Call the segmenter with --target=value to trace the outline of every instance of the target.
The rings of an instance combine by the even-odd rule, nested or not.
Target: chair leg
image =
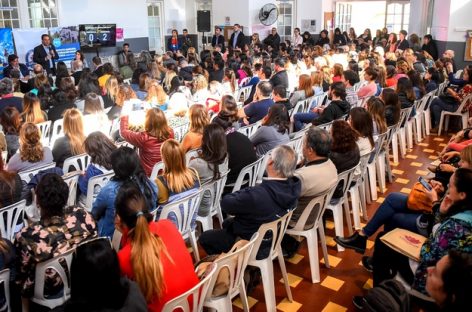
[[[372,198],[370,188],[368,172],[366,170],[366,174],[364,179],[363,186],[364,187],[366,203],[369,204],[373,203],[372,202]]]
[[[422,141],[422,125],[423,113],[420,113],[418,117],[416,119],[415,117],[416,129],[416,143],[418,143]]]
[[[333,216],[335,228],[335,232],[336,236],[343,237],[344,237],[343,224],[343,219],[342,204],[341,202],[334,206],[333,205],[332,213],[333,211]],[[339,245],[337,245],[337,252],[344,251],[343,247]]]
[[[194,230],[190,232],[189,237],[190,242],[192,247],[193,252],[196,262],[200,261],[198,249],[197,242],[195,234],[195,232]]]
[[[425,124],[425,131],[426,135],[430,135],[431,123],[431,114],[429,108],[426,111],[425,109],[425,114],[424,118]]]
[[[361,205],[360,200],[360,194],[358,185],[357,185],[348,190],[351,195],[351,199],[352,211],[353,219],[354,229],[360,229],[360,209],[359,209]],[[352,229],[353,228],[349,227],[350,231],[349,230],[349,235],[352,235]]]
[[[290,302],[294,301],[293,300],[293,299],[291,291],[288,279],[288,275],[286,269],[285,262],[282,251],[281,247],[279,247],[277,252],[279,265],[280,265],[281,272],[284,280],[285,289],[286,289],[287,296]],[[274,296],[275,298],[275,294],[274,292]]]
[[[408,149],[412,149],[413,147],[413,119],[407,121],[405,126],[406,130],[407,140],[407,145]]]
[[[442,112],[441,114],[440,121],[438,131],[438,136],[440,136],[442,131],[444,119],[445,116]]]
[[[386,190],[385,171],[385,152],[382,151],[376,161],[376,167],[377,179],[379,183],[380,193],[384,194]]]
[[[326,268],[330,268],[328,255],[326,239],[323,225],[322,224],[318,224],[317,227],[321,245]],[[317,244],[316,247],[317,248],[318,248]]]
[[[371,162],[373,163],[367,165],[367,170],[369,181],[370,193],[372,201],[378,200],[377,199],[376,175],[375,162]]]
[[[364,181],[362,181],[359,185],[360,205],[362,213],[362,216],[364,220],[368,220],[368,218],[366,206],[367,203],[366,198],[367,198],[366,189]]]
[[[400,143],[400,153],[402,158],[405,158],[406,154],[406,128],[406,124],[405,127],[399,129]]]
[[[445,115],[445,131],[447,135],[449,128],[450,115],[446,114],[448,115]]]
[[[271,261],[270,256],[266,261],[262,261],[257,264],[261,272],[261,274],[264,278],[262,279],[263,285],[264,295],[266,306],[267,311],[276,311],[275,289],[274,280],[274,273],[272,259]]]
[[[393,177],[392,170],[389,157],[389,151],[387,150],[385,154],[385,161],[387,177],[389,183],[393,183]]]
[[[348,196],[346,196],[343,201],[342,205],[342,209],[344,210],[346,221],[348,230],[348,234],[350,237],[353,233],[352,227],[353,227],[351,218],[349,205]],[[351,202],[352,200],[352,195],[351,197]]]
[[[249,307],[248,300],[244,281],[243,279],[240,283],[239,292],[240,299],[242,303],[243,307],[243,309],[245,312],[249,312]],[[232,307],[228,307],[231,308],[227,311],[232,311]],[[230,299],[230,303],[231,305],[231,301]],[[243,273],[242,276],[243,278]]]
[[[219,221],[221,229],[223,227],[222,224],[223,226],[223,221],[224,221],[221,208],[219,204],[218,203],[217,213],[217,217]]]
[[[398,138],[398,134],[396,133],[394,133],[392,137],[392,149],[393,159],[394,163],[398,163],[399,161]]]
[[[312,283],[319,283],[320,281],[320,274],[319,261],[317,232],[315,226],[314,228],[313,228],[307,233],[306,238],[309,257],[311,275]]]

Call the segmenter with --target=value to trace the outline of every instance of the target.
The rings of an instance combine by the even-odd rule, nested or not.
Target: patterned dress
[[[83,209],[77,208],[73,208],[66,211],[64,217],[55,216],[47,220],[42,220],[35,222],[24,228],[16,235],[15,245],[17,256],[17,270],[16,283],[20,286],[23,297],[32,297],[34,290],[36,264],[45,261],[61,254],[75,247],[80,243],[93,237],[97,236],[96,224],[91,215]],[[46,271],[45,288],[45,295],[53,296],[60,293],[62,289],[62,281],[57,273],[52,270]]]

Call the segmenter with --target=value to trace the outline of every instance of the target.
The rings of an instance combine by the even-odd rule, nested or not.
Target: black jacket
[[[250,239],[253,234],[258,230],[261,225],[275,220],[283,216],[290,210],[295,209],[301,190],[301,182],[297,177],[293,177],[286,180],[264,180],[260,185],[243,189],[237,192],[228,194],[224,196],[221,203],[222,210],[226,213],[234,216],[233,222],[227,230],[244,239]]]
[[[397,41],[396,45],[396,49],[402,50],[403,51],[409,48],[409,44],[408,40],[404,39],[403,41]]]
[[[312,121],[313,125],[321,125],[332,121],[339,118],[348,113],[350,109],[350,105],[347,101],[343,100],[335,100],[337,101],[333,101],[325,108],[320,116]]]
[[[333,40],[333,44],[342,46],[345,45],[346,45],[346,39],[344,35],[342,34],[338,34],[340,35],[335,35]]]
[[[427,52],[431,55],[434,60],[437,60],[438,58],[438,50],[436,44],[437,43],[433,40],[432,40],[427,44],[423,44],[421,49]]]
[[[213,35],[211,44],[212,44],[213,49],[217,44],[220,45],[221,45],[221,52],[224,53],[225,51],[225,40],[223,35],[218,35],[220,36]]]
[[[209,76],[209,82],[213,81],[217,81],[221,83],[223,80],[224,74],[224,70],[222,69],[218,70],[216,70],[210,71]]]
[[[327,37],[323,38],[320,36],[315,45],[323,47],[325,44],[329,44],[330,42],[329,38]]]
[[[53,73],[54,75],[55,71],[55,63],[59,58],[59,56],[53,44],[50,45],[49,50],[50,51],[54,53],[54,57],[52,59],[52,67],[51,69],[50,62],[50,61],[46,59],[48,55],[42,44],[40,44],[34,48],[33,55],[33,62],[42,65],[43,69],[45,69],[48,74]]]
[[[280,42],[280,38],[279,34],[276,33],[275,35],[270,34],[270,35],[263,40],[263,42],[264,44],[272,47],[273,49],[278,50],[279,50]]]
[[[228,161],[228,169],[232,170],[228,173],[227,183],[234,183],[236,180],[241,170],[246,166],[252,163],[257,160],[257,156],[253,145],[249,138],[243,134],[236,131],[235,132],[229,133],[226,137],[227,141]],[[214,121],[217,123],[219,121]]]
[[[236,47],[242,49],[244,48],[245,40],[245,36],[241,30],[238,35],[237,39],[236,40]],[[235,34],[236,33],[233,33],[230,38],[228,42],[228,46],[232,48],[233,46],[233,41]]]
[[[284,70],[283,70],[276,73],[271,77],[269,81],[271,82],[273,88],[275,88],[277,86],[281,85],[287,89],[289,84],[288,81],[288,75],[286,71]]]
[[[29,76],[29,71],[28,67],[24,64],[19,63],[19,69],[23,77]],[[9,65],[3,69],[3,73],[4,77],[8,77],[11,78],[11,72],[13,69],[13,67]]]
[[[337,170],[338,174],[353,168],[359,163],[360,159],[360,152],[357,143],[353,150],[344,152],[345,153],[337,152],[331,152],[329,157],[334,164]],[[342,197],[343,184],[338,184],[334,193],[332,197],[336,199]]]

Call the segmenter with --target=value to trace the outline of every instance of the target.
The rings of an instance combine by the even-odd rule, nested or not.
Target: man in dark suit
[[[229,47],[233,49],[237,49],[238,48],[242,50],[244,47],[245,42],[245,38],[243,33],[239,24],[235,24],[233,27],[233,33],[230,38],[228,44]]]
[[[29,71],[26,65],[24,64],[19,63],[19,59],[17,55],[13,54],[12,54],[8,56],[8,63],[10,64],[3,69],[3,73],[4,77],[12,78],[11,75],[11,71],[15,69],[19,71],[20,73],[20,78],[27,80],[29,79]]]
[[[280,42],[280,37],[278,33],[277,34],[277,30],[274,26],[271,31],[271,34],[263,40],[263,43],[266,45],[270,46],[274,49],[278,51],[279,50]]]
[[[282,58],[278,58],[274,60],[274,65],[275,73],[270,79],[270,81],[273,87],[282,86],[287,89],[288,89],[288,75],[285,69],[285,60]]]
[[[54,46],[51,43],[50,35],[44,34],[41,37],[42,43],[34,48],[33,55],[33,61],[38,64],[42,65],[42,66],[46,71],[48,75],[50,74],[55,75],[55,61],[59,59],[59,56]]]
[[[225,40],[223,35],[221,34],[222,30],[220,27],[216,26],[215,29],[215,34],[213,35],[211,44],[214,49],[217,45],[220,45],[221,47],[221,52],[224,53],[225,51],[225,47],[224,42]]]

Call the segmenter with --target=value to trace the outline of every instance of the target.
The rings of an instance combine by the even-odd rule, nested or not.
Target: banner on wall
[[[13,35],[15,42],[16,51],[19,58],[20,63],[24,63],[27,67],[32,68],[33,64],[33,52],[34,48],[41,43],[41,35],[48,33],[47,28],[31,28],[29,29],[13,29]]]
[[[0,28],[0,76],[3,77],[3,68],[8,65],[8,55],[13,54],[14,54],[14,49],[12,31],[10,28]]]
[[[80,50],[79,37],[79,31],[77,26],[70,26],[68,27],[61,27],[49,28],[49,32],[53,45],[54,45],[59,56],[59,61],[64,61],[69,67],[69,63],[75,58],[76,51]]]

